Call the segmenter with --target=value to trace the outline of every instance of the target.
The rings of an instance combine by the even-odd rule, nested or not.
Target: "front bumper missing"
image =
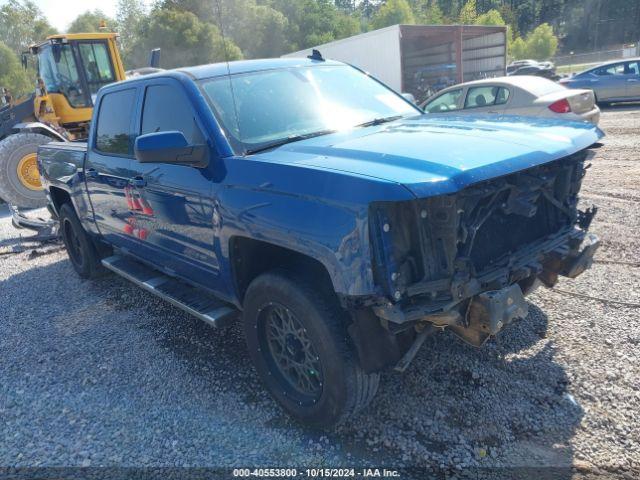
[[[495,335],[515,319],[526,317],[528,310],[522,289],[528,293],[531,285],[539,279],[546,287],[552,287],[557,283],[558,275],[574,279],[592,265],[594,255],[601,243],[596,235],[577,229],[571,233],[547,242],[544,249],[538,250],[536,262],[524,259],[513,262],[507,274],[511,284],[498,288],[479,291],[469,288],[464,288],[465,295],[461,298],[444,302],[438,305],[428,301],[416,302],[403,306],[400,303],[374,307],[375,314],[390,326],[394,324],[400,328],[406,327],[408,323],[418,325],[430,324],[440,328],[448,327],[468,343],[479,347],[491,336]],[[526,288],[520,277],[514,280],[513,272],[520,272],[524,265],[531,270],[530,276],[526,278],[529,282]],[[497,275],[493,273],[470,280],[473,285],[492,285],[487,280]]]
[[[41,241],[52,240],[57,238],[59,234],[59,228],[58,221],[53,217],[53,213],[48,205],[47,208],[52,215],[52,217],[48,219],[37,217],[29,216],[14,206],[9,205],[12,215],[12,225],[18,229],[27,229],[35,231],[39,234],[33,240]]]
[[[594,234],[589,233],[583,238],[581,243],[577,248],[573,248],[567,255],[563,256],[555,252],[551,257],[544,265],[544,270],[538,277],[549,288],[553,287],[557,282],[559,276],[564,276],[570,278],[575,278],[591,267],[595,253],[601,243],[598,237]]]
[[[495,335],[515,319],[527,317],[528,311],[528,306],[520,286],[516,284],[499,290],[484,292],[472,298],[469,304],[463,325],[451,325],[451,330],[468,343],[480,347],[490,336]]]

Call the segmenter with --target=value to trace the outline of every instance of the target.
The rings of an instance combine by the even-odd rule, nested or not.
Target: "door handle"
[[[93,168],[90,168],[85,171],[85,173],[86,177],[90,178],[94,178],[98,177],[98,172],[97,170]]]
[[[631,82],[636,82],[640,81],[640,79],[629,79],[626,81]]]
[[[141,188],[146,186],[146,181],[143,177],[139,176],[135,176],[137,177],[132,178],[129,183],[134,187],[137,188]]]

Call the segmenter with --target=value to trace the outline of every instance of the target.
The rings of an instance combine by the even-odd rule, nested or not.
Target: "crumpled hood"
[[[363,128],[310,139],[286,145],[260,156],[265,160],[330,170],[402,184],[418,197],[422,197],[455,192],[473,183],[505,175],[564,157],[588,147],[604,136],[603,132],[592,124],[525,117],[507,116],[437,116],[421,115],[375,127]]]

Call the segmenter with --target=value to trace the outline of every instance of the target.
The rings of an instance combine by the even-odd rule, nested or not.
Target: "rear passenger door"
[[[96,224],[100,232],[110,243],[121,246],[127,243],[129,226],[129,209],[126,193],[132,171],[135,112],[137,89],[133,87],[108,93],[102,96],[98,107],[98,114],[89,144],[92,147],[88,150],[85,165],[85,174],[86,184]]]
[[[504,113],[506,105],[508,104],[511,93],[509,89],[501,86],[491,85],[482,85],[484,86],[468,87],[464,104],[464,113],[471,113],[500,114]]]
[[[632,61],[627,63],[626,69],[627,75],[627,85],[626,94],[627,98],[640,99],[640,61]]]
[[[170,273],[189,278],[213,289],[218,270],[218,261],[214,252],[214,234],[212,224],[214,205],[212,197],[213,186],[211,158],[208,167],[199,167],[162,163],[141,163],[134,159],[132,163],[134,174],[132,181],[131,199],[135,212],[135,225],[132,234],[138,241],[140,255],[155,264],[162,267]],[[190,145],[206,144],[207,140],[199,124],[198,116],[182,85],[174,79],[158,79],[145,85],[142,95],[141,112],[137,131],[142,135],[155,132],[170,131],[181,131]]]
[[[621,99],[627,97],[627,81],[629,77],[625,72],[625,62],[607,65],[592,71],[593,77],[585,88],[592,88],[594,91],[599,102],[615,99]]]

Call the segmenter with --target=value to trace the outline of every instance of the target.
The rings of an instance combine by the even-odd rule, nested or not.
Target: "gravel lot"
[[[469,347],[446,332],[428,340],[406,374],[384,373],[379,394],[366,412],[334,433],[308,431],[291,421],[265,393],[249,363],[239,327],[218,332],[113,275],[96,282],[78,279],[60,246],[31,244],[28,232],[12,229],[7,210],[1,209],[0,226],[0,466],[312,466],[405,465],[463,474],[468,467],[499,467],[495,470],[473,470],[490,476],[512,471],[503,467],[559,467],[552,478],[589,478],[604,475],[619,478],[640,477],[640,309],[541,289],[530,297],[530,314],[480,350]],[[640,304],[640,106],[610,108],[603,113],[601,125],[608,135],[584,182],[583,201],[601,206],[592,228],[604,241],[593,269],[575,281],[561,280],[560,290]]]

